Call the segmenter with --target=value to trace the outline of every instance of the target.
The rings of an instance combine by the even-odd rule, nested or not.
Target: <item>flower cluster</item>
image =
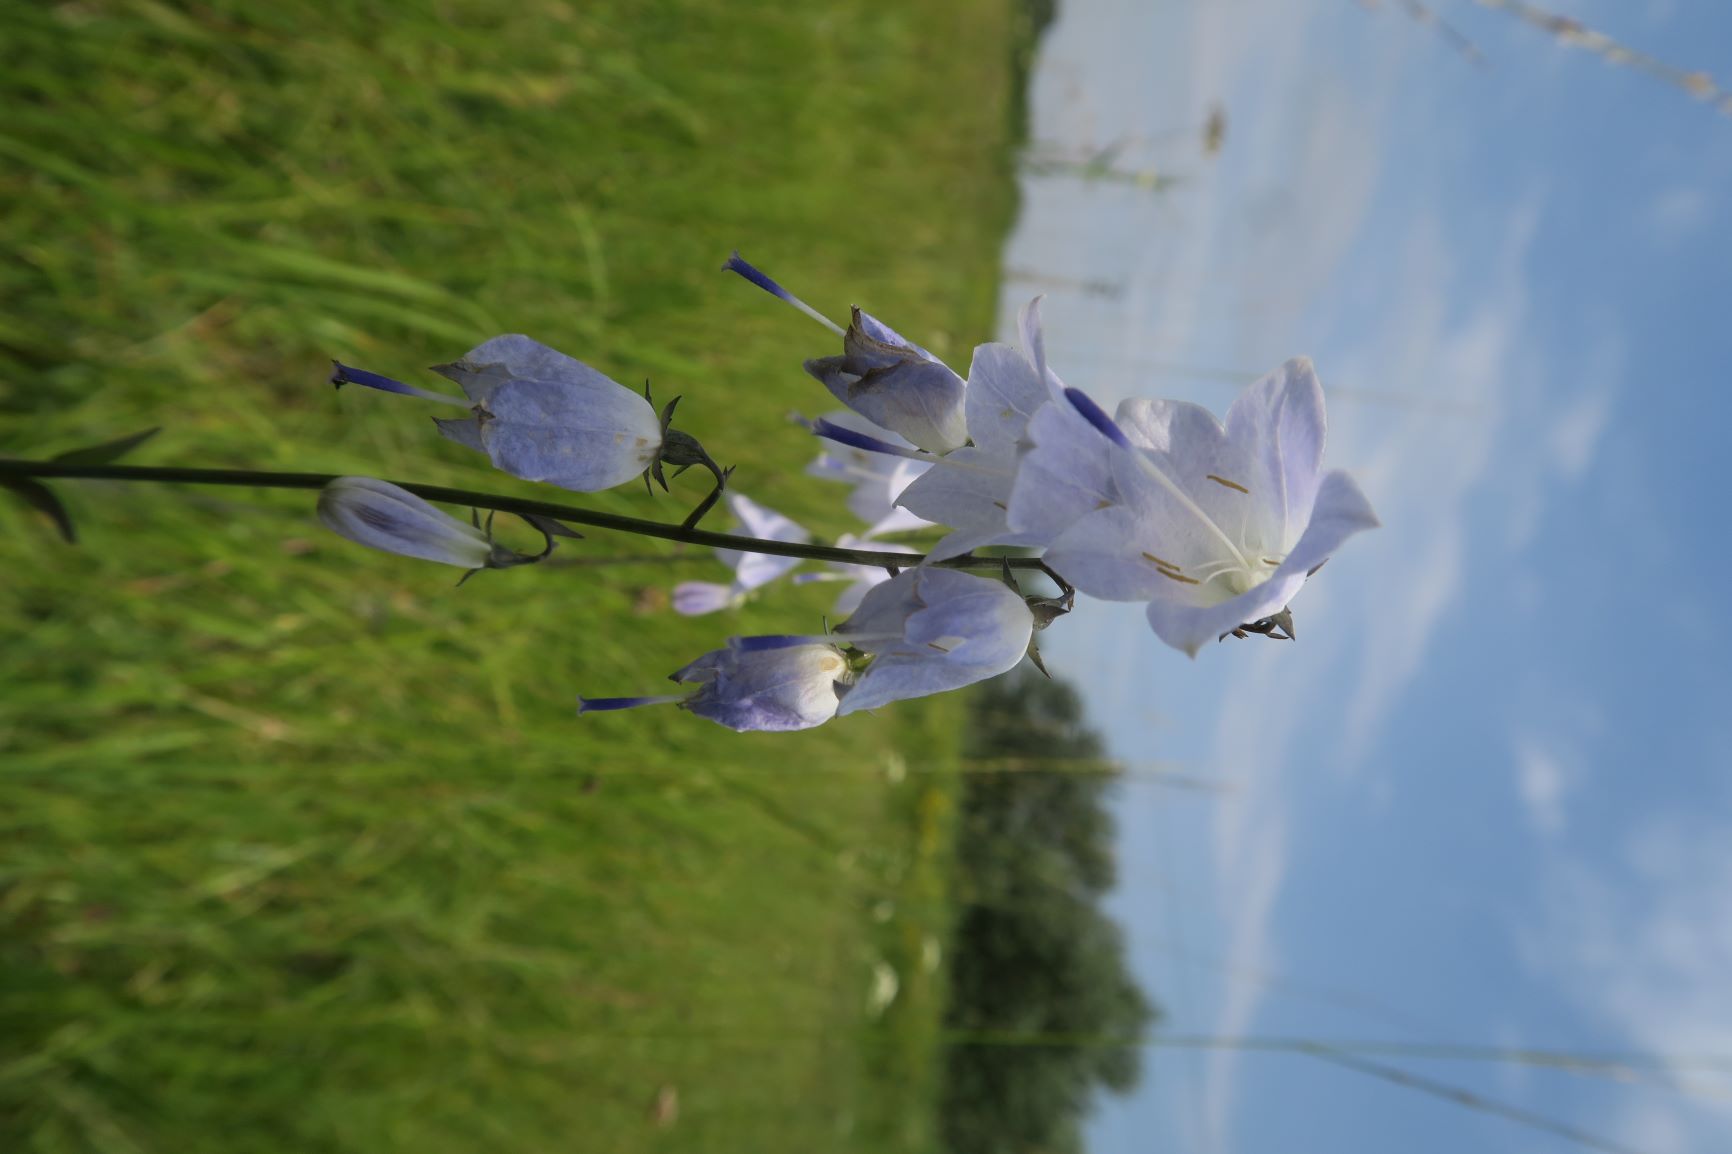
[[[1156,636],[1187,654],[1226,636],[1294,637],[1290,601],[1344,540],[1378,521],[1349,475],[1322,469],[1326,423],[1322,390],[1309,360],[1295,359],[1247,388],[1221,421],[1199,405],[1167,400],[1127,399],[1111,416],[1083,391],[1066,385],[1047,364],[1037,298],[1019,317],[1020,347],[995,341],[974,349],[966,378],[859,307],[839,326],[736,255],[724,266],[829,327],[841,340],[842,353],[806,360],[804,368],[847,408],[805,424],[826,446],[807,474],[849,486],[844,504],[861,525],[826,548],[794,520],[725,487],[731,471],[718,468],[694,438],[670,426],[676,400],[662,409],[579,361],[522,336],[495,337],[436,371],[461,387],[463,399],[339,364],[332,380],[467,408],[466,417],[436,420],[438,430],[513,476],[585,492],[651,477],[667,487],[663,466],[708,468],[715,488],[679,528],[655,525],[657,535],[714,543],[731,581],[684,581],[673,590],[673,607],[687,616],[731,610],[811,557],[826,565],[792,580],[846,582],[834,611],[845,619],[822,633],[734,637],[670,675],[686,691],[667,695],[579,699],[580,714],[668,703],[739,731],[808,729],[838,716],[957,688],[1006,672],[1034,651],[1033,634],[1069,610],[1075,593],[1142,603]],[[364,478],[341,478],[320,497],[320,518],[337,533],[373,548],[475,570],[523,565],[547,557],[557,536],[576,536],[557,519],[523,513],[547,539],[541,554],[521,554],[495,543],[489,523],[458,521],[399,486]],[[1010,560],[975,553],[989,547],[1013,550],[1058,583],[1059,597],[1024,596],[1013,582]],[[743,536],[698,532],[696,522],[722,497]],[[885,542],[911,533],[933,541],[922,555]]]

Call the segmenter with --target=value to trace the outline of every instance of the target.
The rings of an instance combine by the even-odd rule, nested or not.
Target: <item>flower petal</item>
[[[1042,406],[1028,423],[1025,435],[1027,446],[1020,459],[1008,501],[1007,524],[1029,543],[1038,544],[1051,541],[1085,515],[1114,502],[1118,498],[1111,465],[1112,442],[1069,404],[1059,400]]]
[[[1146,518],[1135,506],[1116,504],[1085,515],[1052,542],[1043,558],[1082,593],[1107,600],[1140,601],[1170,594],[1166,586],[1174,583],[1174,578],[1165,576],[1154,554],[1145,551],[1144,541],[1153,536]]]
[[[1031,415],[1050,399],[1050,394],[1030,361],[1014,347],[1000,343],[988,343],[975,348],[968,378],[965,405],[968,435],[976,447],[996,452],[1011,453],[1021,439]]]
[[[981,545],[1032,543],[1010,530],[1006,519],[1011,487],[1016,478],[1011,458],[974,447],[964,447],[935,460],[927,470],[908,485],[896,503],[923,519],[957,530],[943,538],[929,555],[933,561],[958,556]]]
[[[1279,574],[1239,596],[1213,605],[1188,603],[1168,598],[1156,598],[1149,603],[1146,614],[1152,628],[1162,641],[1194,657],[1202,645],[1239,626],[1281,611],[1304,584],[1305,574],[1301,572],[1296,574]]]
[[[1308,573],[1324,562],[1350,537],[1359,532],[1380,526],[1380,522],[1363,493],[1350,475],[1342,470],[1333,470],[1323,476],[1317,490],[1306,529],[1278,571]]]
[[[1045,295],[1033,297],[1019,312],[1018,327],[1023,350],[1051,399],[1061,399],[1065,385],[1047,365],[1041,316],[1041,306]]]
[[[1242,624],[1264,618],[1282,610],[1304,584],[1310,572],[1325,561],[1352,535],[1380,524],[1365,497],[1349,474],[1338,470],[1325,474],[1317,491],[1309,525],[1290,554],[1268,580],[1236,598],[1211,606],[1186,603],[1166,597],[1151,602],[1146,613],[1151,625],[1161,640],[1194,656],[1201,645]]]
[[[1305,525],[1318,492],[1326,437],[1326,416],[1322,389],[1309,358],[1295,358],[1251,385],[1233,402],[1226,419],[1226,436],[1251,465],[1248,481],[1265,523],[1272,527],[1267,546],[1284,551],[1292,546]]]

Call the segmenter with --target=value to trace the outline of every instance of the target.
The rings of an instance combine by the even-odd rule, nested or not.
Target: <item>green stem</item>
[[[910,568],[925,561],[925,554],[910,552],[884,552],[759,539],[578,508],[561,504],[424,484],[391,481],[423,499],[515,514],[531,514],[581,525],[709,547],[881,568]],[[340,475],[255,470],[75,464],[0,458],[0,476],[99,480],[318,490]],[[1003,558],[966,555],[933,563],[946,568],[1045,570],[1040,558]]]

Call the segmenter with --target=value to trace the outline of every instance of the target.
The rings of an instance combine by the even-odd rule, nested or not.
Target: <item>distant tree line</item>
[[[1032,675],[1000,678],[977,688],[965,751],[974,771],[964,777],[957,865],[958,919],[950,966],[950,1000],[946,1022],[952,1041],[945,1060],[941,1126],[949,1154],[1071,1154],[1082,1150],[1081,1126],[1100,1090],[1127,1093],[1141,1078],[1141,1051],[1133,1046],[1090,1044],[1090,1040],[1143,1034],[1157,1013],[1128,971],[1121,932],[1099,907],[1115,880],[1114,824],[1105,804],[1114,776],[1100,737],[1083,726],[1081,702],[1069,685]],[[1014,1035],[1058,1036],[1053,1043],[1029,1043]]]

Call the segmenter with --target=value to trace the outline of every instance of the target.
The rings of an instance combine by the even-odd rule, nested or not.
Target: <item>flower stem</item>
[[[590,510],[556,503],[394,480],[390,482],[426,500],[521,515],[528,514],[591,527],[716,548],[880,568],[910,567],[924,562],[924,553],[862,550],[754,538]],[[225,469],[82,464],[0,458],[0,482],[9,477],[44,479],[78,479],[244,487],[319,490],[340,475],[332,474]],[[943,568],[994,569],[1043,570],[1041,559],[963,556],[933,563]]]

